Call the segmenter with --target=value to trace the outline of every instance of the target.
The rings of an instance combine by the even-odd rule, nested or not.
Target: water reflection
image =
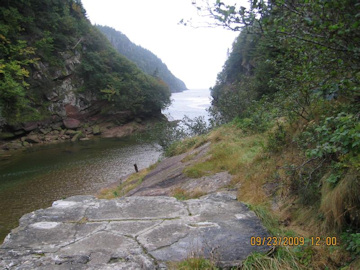
[[[137,162],[139,169],[147,167],[157,161],[161,154],[161,148],[149,143],[140,143],[133,138],[125,139],[105,139],[74,143],[66,143],[48,146],[36,147],[18,154],[13,159],[0,160],[0,239],[4,238],[10,229],[16,227],[18,219],[25,213],[49,206],[55,200],[74,195],[85,194],[91,194],[103,187],[134,171],[133,164]]]

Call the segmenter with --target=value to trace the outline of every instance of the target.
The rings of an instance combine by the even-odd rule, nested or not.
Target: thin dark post
[[[134,164],[134,167],[137,174],[138,170],[137,164]]]

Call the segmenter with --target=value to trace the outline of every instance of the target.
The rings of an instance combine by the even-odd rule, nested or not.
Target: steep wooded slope
[[[312,269],[358,269],[360,264],[359,256],[360,230],[360,76],[360,22],[354,18],[360,18],[360,4],[354,0],[314,1],[258,1],[252,0],[248,9],[235,6],[227,6],[218,0],[209,11],[220,24],[240,32],[222,71],[218,76],[216,85],[212,89],[213,102],[212,111],[217,120],[221,122],[230,122],[246,134],[264,134],[267,139],[264,155],[251,168],[258,168],[252,176],[246,169],[246,175],[239,175],[237,179],[249,179],[250,193],[242,181],[240,190],[245,190],[252,195],[264,190],[263,198],[272,198],[269,206],[275,201],[280,202],[285,226],[297,226],[300,235],[305,231],[310,235],[336,235],[342,242],[343,254],[335,259],[334,253],[326,251],[329,257],[324,260],[319,259],[319,254],[311,256],[305,262],[301,256],[297,261],[302,267],[266,266],[267,256],[257,267],[249,261],[251,267],[243,269],[308,269],[311,265]],[[276,163],[271,166],[264,165],[266,160]],[[281,256],[279,251],[274,257]],[[344,250],[350,251],[349,256]]]
[[[170,88],[171,92],[179,92],[187,89],[185,83],[173,75],[166,65],[154,54],[150,51],[146,49],[131,42],[127,36],[116,30],[110,27],[106,26],[97,25],[97,27],[102,33],[106,35],[109,40],[116,50],[129,59],[135,63],[141,70],[150,75],[158,77],[168,84]]]
[[[129,116],[127,120],[136,117],[147,117],[159,113],[169,102],[170,93],[166,84],[156,77],[147,75],[126,58],[115,51],[105,37],[96,27],[92,26],[85,16],[86,12],[79,0],[30,0],[28,1],[1,1],[0,12],[0,119],[2,130],[18,131],[28,121],[58,122],[70,117],[86,121],[95,115]]]

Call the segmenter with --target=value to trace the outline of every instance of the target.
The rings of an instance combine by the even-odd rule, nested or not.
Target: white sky
[[[227,49],[231,49],[232,44],[239,33],[217,27],[218,28],[194,28],[177,24],[182,19],[200,19],[196,12],[196,8],[191,4],[192,0],[82,0],[83,5],[87,12],[87,16],[93,24],[107,25],[123,33],[133,42],[149,50],[159,57],[168,67],[175,76],[184,81],[189,89],[203,89],[214,86],[217,74],[221,71],[223,65],[227,57]],[[238,0],[239,5],[247,5],[247,0]]]

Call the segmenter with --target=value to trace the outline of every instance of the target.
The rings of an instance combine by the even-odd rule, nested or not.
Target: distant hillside
[[[126,57],[130,60],[134,62],[141,70],[150,75],[158,77],[168,84],[171,92],[179,92],[187,89],[187,88],[184,82],[174,76],[164,63],[154,54],[148,50],[131,42],[127,36],[116,30],[107,26],[95,25],[103,33],[104,33],[116,50]]]

